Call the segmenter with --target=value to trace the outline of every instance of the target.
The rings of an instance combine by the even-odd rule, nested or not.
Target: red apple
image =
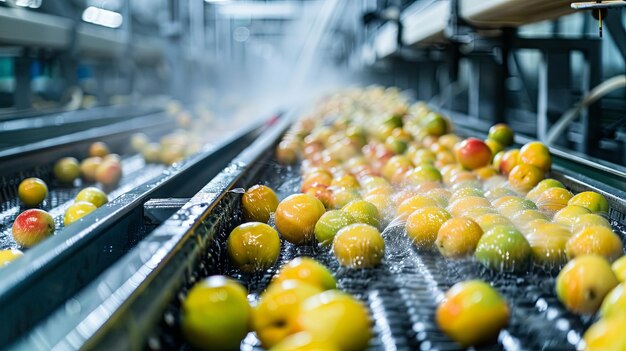
[[[99,182],[106,186],[112,186],[116,185],[119,181],[122,175],[122,170],[120,162],[113,160],[106,160],[101,163],[96,170],[95,179]]]
[[[512,149],[507,151],[502,155],[499,166],[499,170],[503,175],[508,176],[511,171],[515,166],[519,164],[519,156],[520,152],[519,149]]]
[[[492,154],[490,148],[481,140],[474,138],[468,138],[461,142],[456,148],[456,157],[458,161],[464,168],[472,170],[486,166],[490,163]]]
[[[12,229],[13,238],[21,247],[31,247],[51,235],[55,229],[55,225],[52,216],[45,211],[38,209],[30,209],[19,214],[14,223]]]

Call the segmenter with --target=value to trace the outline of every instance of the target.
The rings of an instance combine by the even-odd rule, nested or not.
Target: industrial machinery
[[[512,318],[495,341],[476,350],[576,350],[593,319],[570,313],[554,294],[556,272],[533,269],[525,276],[489,272],[472,259],[450,261],[436,253],[418,251],[403,234],[404,227],[393,222],[382,231],[384,236],[401,238],[388,244],[383,264],[370,270],[343,269],[325,248],[282,243],[279,261],[263,273],[243,274],[229,260],[225,243],[231,230],[243,222],[240,193],[254,184],[267,184],[282,198],[300,191],[301,164],[281,165],[274,150],[290,127],[306,113],[317,94],[354,85],[397,86],[414,102],[419,101],[452,121],[459,136],[484,138],[491,124],[506,123],[516,132],[516,147],[536,139],[549,146],[554,163],[549,174],[573,192],[594,191],[608,199],[610,225],[626,241],[626,122],[626,1],[595,2],[492,0],[234,1],[222,0],[104,1],[0,0],[0,241],[2,249],[17,248],[10,229],[23,207],[18,197],[18,184],[26,177],[40,177],[50,186],[43,208],[55,218],[56,234],[24,252],[23,256],[0,269],[0,318],[7,322],[0,330],[0,348],[12,350],[190,350],[180,330],[181,304],[193,284],[211,275],[231,275],[246,285],[249,300],[256,301],[281,265],[297,256],[311,256],[330,268],[342,289],[364,303],[373,319],[369,350],[452,350],[463,349],[440,330],[433,314],[445,291],[460,280],[481,279],[490,282],[508,301]],[[106,189],[110,202],[65,228],[62,216],[86,181],[63,184],[53,178],[53,164],[62,157],[86,158],[89,145],[102,140],[120,157],[123,175],[119,183]],[[173,131],[189,138],[202,136],[203,145],[168,164],[150,162],[129,142],[137,132],[166,143]],[[252,332],[242,341],[241,350],[262,350],[260,340]]]

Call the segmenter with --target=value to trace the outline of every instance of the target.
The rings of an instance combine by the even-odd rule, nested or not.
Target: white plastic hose
[[[613,91],[621,88],[626,87],[626,75],[619,75],[605,81],[595,87],[574,107],[565,112],[552,127],[543,141],[546,145],[552,145],[557,138],[562,134],[569,124],[573,122],[578,116],[581,110]]]

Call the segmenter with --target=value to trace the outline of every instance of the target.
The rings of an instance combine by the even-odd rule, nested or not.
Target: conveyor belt
[[[111,201],[88,216],[66,228],[58,229],[55,235],[27,251],[25,255],[0,271],[0,319],[12,321],[0,330],[0,347],[13,341],[26,331],[32,328],[57,307],[67,308],[64,302],[136,246],[157,225],[143,218],[143,206],[149,199],[174,197],[183,198],[192,196],[210,179],[222,170],[227,163],[253,140],[264,127],[259,123],[237,132],[221,135],[222,141],[177,164],[167,168],[156,165],[146,165],[138,155],[123,160],[127,175],[119,188],[110,195]],[[78,189],[53,188],[46,208],[51,210],[59,226],[65,208]],[[1,224],[2,244],[6,246],[13,245],[6,233],[10,231],[9,224],[19,209],[16,198],[11,198],[2,205],[8,209],[7,213]],[[49,177],[50,169],[45,167],[39,170]]]
[[[215,274],[228,274],[241,280],[255,298],[263,291],[279,264],[261,275],[244,276],[231,266],[226,257],[225,240],[229,232],[242,221],[240,205],[241,189],[260,182],[273,187],[281,198],[298,191],[300,179],[297,167],[280,166],[272,158],[273,147],[288,125],[283,120],[248,148],[176,213],[149,235],[135,248],[72,299],[72,304],[80,307],[80,311],[73,313],[61,308],[18,343],[20,349],[37,350],[56,348],[63,350],[79,346],[90,349],[190,350],[180,335],[178,321],[180,304],[190,286],[204,277]],[[500,333],[498,342],[478,350],[575,350],[582,334],[592,321],[567,312],[556,298],[554,292],[554,273],[535,268],[528,274],[518,275],[490,272],[470,259],[459,261],[446,260],[437,253],[421,252],[408,242],[401,225],[391,225],[384,232],[387,248],[384,263],[375,269],[359,270],[340,268],[329,252],[317,247],[298,247],[283,242],[280,263],[301,255],[313,256],[329,266],[338,279],[338,285],[366,303],[372,313],[374,336],[370,344],[370,350],[458,350],[459,346],[444,335],[434,323],[433,316],[437,304],[445,290],[458,281],[475,278],[492,281],[510,305],[512,313],[510,325]],[[259,341],[250,333],[241,346],[246,350],[260,350]],[[561,176],[568,186],[591,186]],[[623,223],[612,222],[624,239]],[[609,198],[612,209],[622,205]],[[601,190],[610,192],[610,188],[603,186]],[[106,294],[101,293],[102,286],[106,286]]]

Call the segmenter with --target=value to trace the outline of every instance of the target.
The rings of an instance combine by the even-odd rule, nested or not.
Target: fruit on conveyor
[[[343,206],[341,210],[349,214],[360,223],[368,224],[374,227],[379,228],[379,212],[376,206],[364,200],[354,200]]]
[[[301,332],[289,336],[282,341],[277,345],[271,348],[270,351],[342,351],[337,346],[327,341],[315,340],[309,333]]]
[[[53,168],[53,173],[55,177],[59,182],[64,183],[72,183],[75,179],[79,178],[81,174],[80,165],[77,159],[73,157],[65,157],[58,160],[55,164]]]
[[[604,299],[600,308],[599,314],[601,318],[612,318],[618,316],[626,316],[626,286],[624,283],[620,283],[620,284],[610,291]]]
[[[474,138],[467,138],[455,147],[456,159],[463,167],[470,170],[474,170],[488,165],[492,158],[491,149],[481,140]]]
[[[253,310],[252,328],[256,333],[264,348],[268,349],[280,342],[292,332],[289,321],[295,318],[299,305],[308,298],[323,292],[322,288],[297,280],[284,280],[280,282],[273,282],[260,297],[259,302]]]
[[[611,267],[617,278],[620,282],[625,282],[626,280],[626,256],[622,256],[614,262],[613,263]]]
[[[253,221],[265,223],[269,221],[271,213],[275,212],[278,206],[279,202],[278,198],[272,189],[264,185],[254,185],[245,192],[242,197],[242,207],[244,216],[247,221]]]
[[[412,213],[417,210],[426,207],[436,207],[440,205],[436,200],[431,197],[423,195],[415,195],[403,201],[398,207],[397,212],[399,216],[404,217],[408,217]]]
[[[277,275],[273,278],[272,283],[278,283],[284,280],[299,280],[311,285],[317,286],[323,290],[330,290],[336,288],[336,283],[332,274],[327,267],[315,260],[307,257],[298,257],[293,259],[286,264],[282,266]]]
[[[96,179],[96,173],[98,168],[103,161],[101,157],[88,157],[82,161],[80,165],[81,173],[83,179],[88,182],[94,182]]]
[[[562,188],[555,187],[546,190],[540,195],[535,202],[538,208],[546,213],[550,213],[554,214],[568,205],[568,201],[573,197],[572,193],[566,189]]]
[[[557,212],[553,217],[553,221],[560,224],[571,228],[580,216],[592,213],[586,208],[581,206],[573,205],[568,205],[562,209]]]
[[[608,214],[609,205],[607,199],[602,195],[598,193],[591,191],[587,191],[576,194],[574,197],[572,197],[568,203],[568,205],[576,205],[584,207],[588,209],[592,212],[597,213]]]
[[[242,271],[248,273],[263,271],[273,265],[277,260],[280,253],[280,239],[276,230],[264,223],[256,222],[250,222],[239,225],[231,232],[227,241],[227,250],[232,263]]]
[[[81,190],[76,196],[75,201],[79,202],[83,201],[91,203],[97,207],[101,207],[108,202],[108,198],[105,192],[98,188],[94,187],[88,187]]]
[[[415,211],[407,218],[406,227],[406,231],[408,236],[417,247],[421,249],[427,250],[432,248],[437,238],[437,235],[443,223],[451,218],[450,214],[444,209],[437,207],[425,207]]]
[[[496,339],[501,329],[507,326],[510,312],[506,302],[496,290],[486,283],[478,280],[472,280],[456,284],[447,291],[443,301],[438,305],[435,318],[440,329],[453,340],[465,347],[487,343]]]
[[[63,220],[64,220],[64,225],[68,226],[97,209],[95,205],[90,202],[83,201],[79,201],[72,204],[65,212]]]
[[[483,233],[481,227],[474,221],[468,218],[462,217],[456,217],[448,220],[440,227],[435,244],[442,255],[451,258],[459,258],[473,254],[480,239]]]
[[[538,184],[544,178],[544,174],[542,170],[532,165],[523,163],[515,166],[510,172],[508,178],[509,183],[513,190],[525,194]]]
[[[121,164],[118,160],[112,159],[106,159],[108,160],[103,160],[96,170],[95,176],[95,180],[100,183],[104,185],[109,187],[117,185],[122,175],[122,169]]]
[[[136,133],[132,135],[130,139],[130,143],[132,148],[135,152],[140,152],[150,143],[150,139],[149,138],[146,134],[142,133]]]
[[[526,199],[536,202],[540,195],[545,191],[552,188],[561,188],[565,189],[562,183],[557,180],[550,178],[541,181],[531,190],[526,194]]]
[[[324,245],[328,245],[332,244],[334,238],[339,230],[349,225],[357,223],[357,221],[350,213],[339,210],[332,210],[323,214],[317,222],[315,226],[315,236],[318,242]]]
[[[334,238],[332,249],[335,256],[342,266],[356,268],[370,268],[379,265],[384,256],[385,244],[384,240],[378,229],[370,225],[361,223],[357,223],[346,227],[340,230]]]
[[[505,151],[501,158],[499,162],[499,167],[498,167],[500,171],[504,176],[508,176],[511,171],[519,162],[519,153],[520,153],[519,149],[510,149],[512,150]]]
[[[275,217],[275,225],[282,237],[289,242],[297,245],[312,244],[315,242],[314,229],[318,220],[325,212],[325,208],[321,201],[313,196],[306,194],[295,194],[286,198],[280,202],[276,210]]]
[[[531,247],[527,240],[518,230],[513,227],[507,226],[496,226],[483,235],[477,245],[475,255],[476,259],[487,268],[498,271],[523,271],[528,265],[531,252]]]
[[[55,230],[55,226],[54,221],[51,215],[45,211],[38,209],[29,209],[19,214],[13,224],[12,231],[12,235],[17,244],[28,249],[53,234]]]
[[[366,349],[372,335],[370,326],[371,322],[368,311],[362,303],[349,295],[335,290],[329,290],[309,298],[301,303],[294,317],[290,322],[291,329],[296,332],[308,332],[314,340],[324,341],[336,346],[340,350],[352,350],[357,351]]]
[[[537,167],[540,171],[545,172],[549,171],[552,163],[550,153],[548,147],[541,143],[542,142],[534,141],[526,144],[520,149],[519,158],[519,163],[531,165]]]
[[[0,250],[0,268],[1,268],[7,265],[13,261],[23,256],[23,252],[17,249],[3,249],[5,250]]]
[[[571,233],[567,228],[555,223],[551,223],[547,222],[540,222],[535,225],[530,225],[533,230],[526,237],[530,245],[532,253],[532,257],[534,264],[548,269],[555,268],[560,268],[567,262],[566,247],[566,243],[571,237]]]
[[[613,232],[612,229],[601,226],[590,226],[581,230],[568,240],[567,245],[567,255],[569,259],[588,254],[593,254],[604,257],[610,262],[615,260],[623,255],[624,251],[622,242],[618,235]]]
[[[247,290],[237,282],[227,277],[221,276],[212,276],[194,285],[182,303],[181,329],[183,335],[188,342],[196,348],[202,350],[233,350],[238,349],[241,342],[248,332],[251,321],[251,309],[247,300]]]
[[[594,226],[601,226],[610,229],[612,228],[610,223],[604,216],[594,213],[588,213],[586,214],[582,214],[577,217],[574,221],[575,222],[571,225],[571,229],[573,233],[577,233],[584,229],[588,227]]]
[[[592,325],[585,333],[583,337],[585,351],[621,351],[626,350],[626,333],[624,333],[624,325],[626,325],[626,316],[622,316],[608,319],[602,319]]]
[[[605,296],[619,283],[612,270],[607,260],[602,257],[593,255],[584,255],[576,258],[568,262],[557,277],[556,284],[556,293],[558,298],[568,310],[580,314],[592,314],[596,312],[600,306]]]
[[[18,196],[24,205],[28,207],[35,207],[41,204],[45,199],[48,193],[48,188],[45,182],[38,178],[26,178],[19,184],[18,189]]]
[[[91,157],[103,157],[109,154],[110,152],[109,147],[103,142],[94,142],[89,146],[88,151],[88,155]]]
[[[489,129],[487,138],[495,141],[501,144],[502,146],[507,147],[512,145],[514,141],[514,133],[512,129],[507,125],[503,123],[499,123],[494,125]]]
[[[160,162],[161,148],[159,144],[154,142],[153,142],[146,145],[141,149],[141,153],[143,158],[146,163],[156,163]]]

